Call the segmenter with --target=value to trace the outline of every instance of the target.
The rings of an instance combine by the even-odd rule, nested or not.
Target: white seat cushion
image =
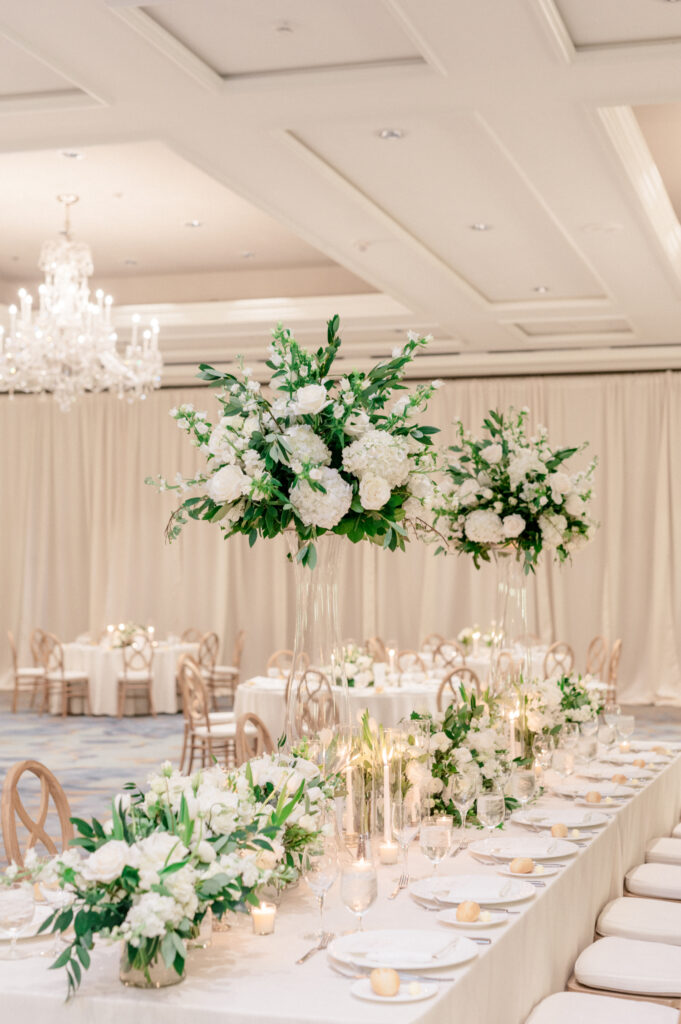
[[[54,673],[50,674],[46,677],[49,682],[61,682],[62,680],[69,682],[88,682],[88,676],[83,672],[76,670],[67,670],[62,673]]]
[[[21,667],[17,669],[16,674],[19,678],[35,678],[44,676],[46,670],[42,667]]]
[[[535,1007],[525,1024],[678,1024],[678,1010],[648,1002],[605,996],[566,992],[560,992],[548,997]]]
[[[681,822],[675,826],[672,832],[672,837],[679,839],[681,839]]]
[[[127,675],[125,673],[121,673],[118,677],[119,681],[123,681],[127,679],[128,682],[151,682],[151,676],[147,670],[128,670]]]
[[[210,675],[214,677],[221,676],[235,676],[239,674],[239,668],[233,666],[223,665],[215,665]]]
[[[211,723],[211,727],[215,724],[231,723],[236,721],[236,716],[234,712],[229,711],[225,712],[209,712],[209,719]]]
[[[219,739],[236,737],[236,722],[231,722],[219,723],[213,724],[211,719],[210,735],[214,738]],[[199,726],[194,730],[196,735],[203,737],[208,735],[208,730],[203,726]],[[256,735],[257,731],[253,725],[247,723],[245,727],[245,732],[250,735]]]
[[[664,837],[654,839],[647,845],[645,858],[646,862],[672,864],[681,864],[681,839]]]
[[[598,940],[585,949],[577,959],[574,970],[577,981],[584,986],[634,994],[675,997],[681,996],[681,947],[658,942],[649,942],[617,937],[607,937]]]
[[[635,867],[629,871],[625,878],[625,889],[637,895],[655,898],[681,900],[681,866],[656,863],[646,863]]]
[[[653,942],[663,942],[675,945],[681,945],[681,904],[663,900],[627,897],[621,897],[610,902],[602,911],[597,921],[596,930],[599,935],[638,939]]]

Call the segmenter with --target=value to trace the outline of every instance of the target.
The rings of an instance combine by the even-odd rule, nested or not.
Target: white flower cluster
[[[307,526],[331,530],[342,520],[349,510],[352,499],[352,489],[337,470],[327,467],[322,467],[313,471],[315,483],[320,484],[325,490],[319,490],[304,479],[298,479],[292,488],[290,494],[290,501],[301,521]]]
[[[373,663],[373,657],[356,644],[345,644],[344,649],[344,655],[345,673],[349,686],[356,688],[361,688],[373,686],[374,682]]]
[[[404,485],[407,481],[410,471],[409,448],[405,438],[380,429],[370,429],[343,450],[343,467],[360,480],[359,490],[360,502],[366,510],[375,510],[382,508],[390,498],[393,488]]]
[[[543,680],[539,679],[524,681],[519,685],[519,695],[524,702],[526,727],[532,734],[539,734],[552,731],[557,728],[561,728],[565,722],[565,718],[562,708],[563,694],[558,685],[558,677],[551,677]]]

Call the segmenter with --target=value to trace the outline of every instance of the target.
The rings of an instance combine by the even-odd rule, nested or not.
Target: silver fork
[[[407,873],[403,871],[393,891],[388,898],[393,901],[396,898],[400,891],[405,889],[408,885],[409,877]]]
[[[320,939],[319,943],[306,952],[303,956],[296,961],[296,964],[301,964],[306,962],[312,956],[319,951],[325,950],[334,936],[332,932],[323,932]]]

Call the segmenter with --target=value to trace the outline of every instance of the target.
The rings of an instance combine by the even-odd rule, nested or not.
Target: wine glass
[[[524,768],[518,767],[512,772],[511,779],[511,794],[520,804],[523,809],[530,800],[535,794],[537,785],[535,772],[533,768]]]
[[[614,746],[616,739],[616,731],[614,726],[608,723],[599,726],[597,735],[599,744],[605,747],[607,752]]]
[[[553,752],[552,761],[552,768],[563,778],[567,778],[573,773],[575,765],[575,750],[560,747]]]
[[[433,864],[433,876],[435,876],[439,864],[448,854],[453,844],[453,817],[449,815],[435,815],[422,818],[421,822],[419,842],[421,850]]]
[[[394,837],[397,841],[402,851],[404,863],[404,873],[408,876],[408,855],[410,843],[415,839],[419,832],[421,824],[421,806],[418,800],[407,800],[403,798],[397,800],[393,806],[392,827]]]
[[[583,722],[579,726],[581,735],[584,737],[591,737],[596,735],[599,725],[597,717]]]
[[[311,937],[321,939],[324,935],[324,907],[326,894],[334,884],[339,872],[339,853],[335,835],[320,835],[313,848],[307,853],[305,862],[304,875],[305,880],[317,899],[320,913],[320,933]]]
[[[534,736],[532,743],[532,750],[536,762],[545,770],[551,767],[552,754],[555,747],[555,742],[554,737],[550,734],[543,735],[540,733]]]
[[[625,715],[619,714],[615,727],[618,736],[621,740],[625,741],[632,736],[635,730],[635,715]]]
[[[377,876],[375,867],[371,861],[361,857],[361,858],[343,866],[341,874],[341,899],[346,908],[358,917],[358,930],[363,932],[363,916],[366,911],[375,901],[377,897]]]
[[[477,775],[466,773],[457,773],[451,777],[449,785],[452,800],[461,818],[462,834],[462,846],[466,845],[465,841],[467,816],[470,809],[474,802],[479,790],[479,779]]]
[[[490,838],[494,829],[498,827],[504,820],[505,816],[505,804],[504,797],[496,794],[484,794],[478,796],[476,805],[477,815],[480,822],[488,831]]]
[[[566,749],[574,749],[577,745],[580,733],[579,726],[577,723],[568,722],[562,727],[560,734],[560,745]]]
[[[618,717],[620,716],[621,710],[618,704],[612,701],[608,701],[603,708],[603,718],[606,724],[615,728],[617,724]]]
[[[11,940],[8,959],[17,959],[16,939],[23,927],[32,921],[34,913],[34,892],[31,884],[24,882],[18,882],[5,887],[0,885],[0,932],[9,936]]]

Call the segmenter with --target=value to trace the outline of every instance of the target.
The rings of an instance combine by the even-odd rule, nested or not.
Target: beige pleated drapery
[[[0,630],[13,630],[27,659],[29,630],[38,625],[66,638],[124,620],[154,625],[158,637],[192,626],[216,630],[223,640],[222,660],[228,660],[237,629],[247,630],[244,674],[261,671],[271,650],[293,645],[294,588],[282,541],[258,542],[252,550],[244,537],[224,541],[218,528],[190,521],[180,541],[167,545],[162,534],[175,496],[158,494],[144,483],[145,475],[191,473],[200,457],[167,414],[171,407],[187,401],[213,414],[215,399],[209,390],[182,389],[157,392],[143,403],[128,405],[107,394],[89,396],[66,415],[51,401],[29,396],[0,399],[0,581]],[[581,667],[589,638],[599,632],[624,637],[620,697],[631,702],[681,703],[681,468],[681,373],[453,380],[436,395],[427,419],[452,439],[451,420],[459,415],[467,426],[478,428],[487,409],[529,406],[533,423],[545,423],[555,445],[590,441],[590,452],[598,455],[596,514],[602,525],[595,541],[561,569],[545,564],[530,582],[530,628],[547,640],[561,638],[573,643]],[[494,616],[495,571],[489,566],[479,571],[464,557],[435,557],[431,548],[414,543],[404,555],[348,543],[340,579],[343,634],[356,640],[377,633],[403,647],[417,647],[422,637],[433,630],[449,636],[473,621],[484,627]],[[9,650],[0,639],[0,671],[9,668]]]

